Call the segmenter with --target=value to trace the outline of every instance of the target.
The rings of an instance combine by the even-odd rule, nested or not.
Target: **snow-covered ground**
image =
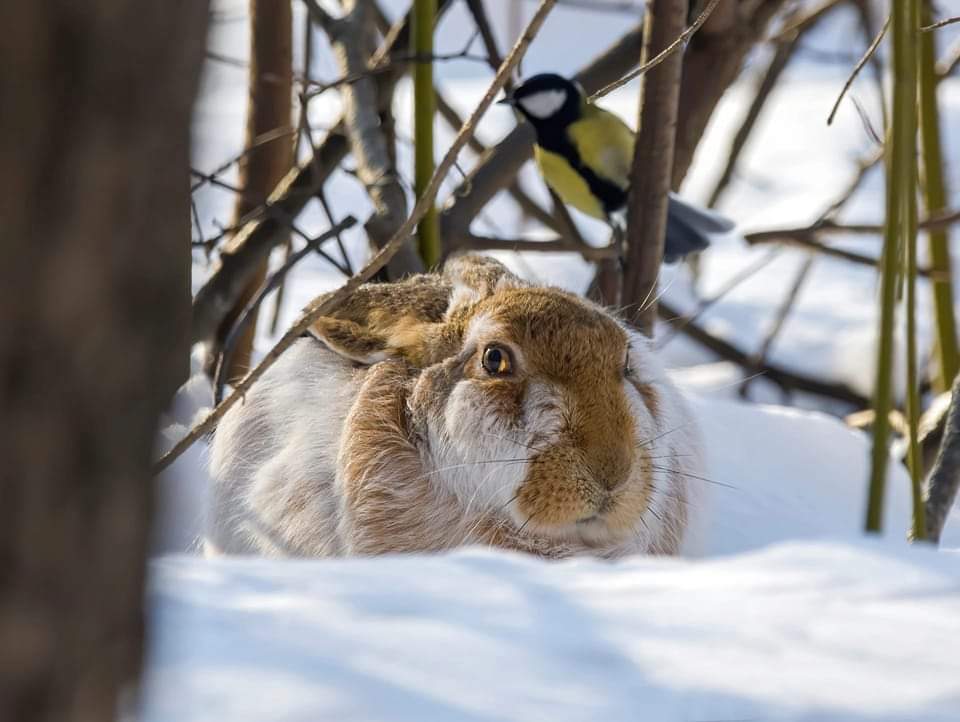
[[[912,722],[960,720],[960,516],[955,509],[944,536],[944,551],[908,547],[903,540],[909,521],[909,486],[902,466],[890,466],[884,540],[861,539],[869,441],[828,414],[846,410],[806,395],[790,401],[804,409],[741,403],[736,394],[743,373],[678,336],[662,349],[675,379],[688,392],[706,441],[708,465],[696,522],[708,560],[640,559],[551,563],[477,548],[440,556],[327,561],[205,560],[195,556],[167,556],[153,562],[149,598],[151,643],[141,717],[146,720],[286,720],[585,720],[665,722],[772,720]],[[766,109],[721,207],[747,231],[810,223],[840,191],[873,144],[850,102],[829,129],[824,120],[852,62],[818,63],[824,54],[854,56],[862,52],[851,14],[842,12],[810,37]],[[871,392],[876,280],[873,270],[819,257],[770,358],[782,365]],[[805,253],[785,249],[763,270],[735,288],[701,317],[704,325],[750,351],[757,349]],[[194,126],[196,167],[209,171],[237,153],[242,143],[246,71],[211,60]],[[560,6],[530,50],[523,72],[574,71],[622,33],[635,19]],[[156,551],[187,552],[200,529],[206,492],[205,447],[200,443],[164,475]],[[749,98],[760,56],[723,100],[698,152],[683,192],[694,200],[708,196]],[[683,269],[668,269],[661,278],[666,298],[686,311],[770,251],[730,241],[708,250],[696,289]],[[501,257],[520,273],[582,292],[591,277],[587,264],[566,255],[511,254]],[[441,63],[438,82],[452,103],[467,112],[487,86],[489,70],[474,62]],[[308,300],[342,280],[316,257],[295,269],[281,316],[281,329]],[[212,45],[221,56],[246,57],[245,1],[221,0]],[[879,222],[882,217],[882,174],[874,171],[841,216],[852,222]],[[336,174],[327,191],[336,213],[364,218],[371,208],[355,178]],[[533,235],[508,200],[497,197],[476,226],[489,234]],[[181,394],[165,444],[210,400],[208,386],[198,377]],[[230,220],[231,195],[207,188],[196,196],[205,233]],[[462,3],[455,3],[441,27],[440,52],[460,50],[471,28]],[[946,122],[948,173],[954,207],[960,206],[960,123]],[[480,127],[480,138],[495,143],[515,122],[507,112],[494,108]],[[313,103],[310,111],[319,133],[339,112],[335,92]],[[960,77],[940,86],[945,118],[960,118]],[[635,118],[636,87],[628,87],[603,102],[627,119]],[[867,73],[853,88],[872,117],[879,117],[874,86]],[[759,377],[750,397],[770,404],[784,401],[776,387]],[[365,241],[359,229],[346,237],[354,266],[365,259]],[[512,21],[507,3],[487,2],[500,34]],[[408,90],[401,85],[396,108],[402,138],[410,115]],[[319,208],[310,207],[301,222],[308,234],[327,227]],[[328,81],[340,74],[321,49],[313,74]],[[843,247],[876,254],[876,237],[843,239]],[[543,188],[529,166],[520,176],[531,194],[544,198]],[[603,243],[604,228],[578,216],[585,234]],[[929,305],[921,298],[921,333],[929,347]],[[960,15],[960,0],[939,2],[941,15]],[[200,253],[195,262],[195,288],[207,273]],[[441,125],[437,148],[445,148],[452,135]],[[260,331],[257,351],[269,349],[272,337]],[[401,165],[409,165],[410,148],[400,144]]]

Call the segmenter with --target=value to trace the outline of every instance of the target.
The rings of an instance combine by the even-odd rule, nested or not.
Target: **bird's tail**
[[[683,200],[676,194],[670,192],[669,197],[664,254],[664,261],[668,263],[676,262],[691,253],[703,250],[708,247],[713,237],[727,234],[736,227],[733,221],[711,210],[693,205]]]

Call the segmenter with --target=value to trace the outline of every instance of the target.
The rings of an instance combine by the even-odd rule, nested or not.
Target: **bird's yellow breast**
[[[563,156],[544,149],[537,144],[534,149],[535,161],[543,177],[550,187],[554,190],[564,203],[573,207],[586,214],[602,220],[607,217],[598,198],[591,192],[587,183],[574,169]]]

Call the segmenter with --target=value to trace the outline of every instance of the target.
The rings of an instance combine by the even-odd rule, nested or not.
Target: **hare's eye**
[[[513,367],[512,360],[509,351],[505,348],[495,345],[490,345],[485,348],[483,352],[481,363],[485,371],[491,375],[498,376],[504,376],[512,373]]]
[[[629,347],[627,353],[624,360],[623,369],[623,373],[624,377],[629,377],[633,373],[633,369],[630,365],[629,352]]]

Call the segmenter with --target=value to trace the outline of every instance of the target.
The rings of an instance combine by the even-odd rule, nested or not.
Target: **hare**
[[[317,321],[310,337],[301,338],[221,421],[212,442],[210,467],[215,493],[206,539],[208,552],[309,556],[361,555],[446,549],[467,544],[483,544],[556,558],[585,554],[611,558],[633,553],[674,554],[681,548],[701,473],[701,441],[683,400],[654,358],[647,341],[598,305],[559,289],[528,285],[491,258],[468,256],[449,261],[442,275],[418,275],[400,283],[364,285],[334,316]]]

